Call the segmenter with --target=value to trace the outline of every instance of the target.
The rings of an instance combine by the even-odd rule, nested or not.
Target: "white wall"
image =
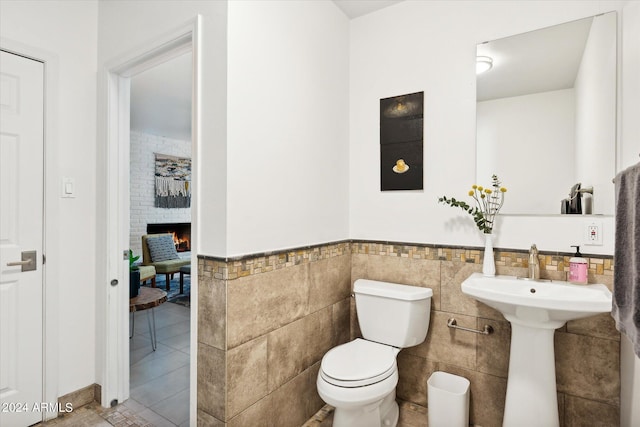
[[[628,0],[622,12],[623,62],[621,73],[622,77],[621,86],[621,102],[622,106],[621,129],[622,143],[618,153],[618,159],[619,171],[639,162],[640,145],[640,82],[640,2]],[[640,425],[640,372],[640,358],[636,357],[628,340],[623,338],[621,344],[621,427],[634,427]]]
[[[228,255],[237,255],[320,243],[348,238],[348,114],[348,19],[331,1],[233,1],[229,3],[228,168]]]
[[[482,237],[469,217],[436,202],[440,195],[464,196],[475,179],[475,44],[618,9],[623,2],[521,1],[440,1],[418,2],[407,1],[351,21],[350,83],[350,236],[356,238],[448,244],[482,245]],[[378,104],[381,98],[423,90],[425,94],[425,190],[412,192],[379,192]],[[583,219],[557,216],[500,216],[494,246],[526,249],[535,242],[540,250],[570,252],[570,245],[583,243]],[[604,245],[583,248],[583,253],[613,254],[613,217],[604,218]]]
[[[125,1],[99,1],[99,28],[98,63],[101,71],[107,66],[131,53],[149,46],[156,39],[175,30],[195,18],[199,13],[202,17],[201,70],[200,92],[207,95],[201,98],[200,110],[203,118],[200,123],[200,129],[194,130],[194,138],[200,136],[202,143],[198,148],[198,157],[203,159],[203,167],[198,170],[197,187],[193,189],[201,196],[197,206],[199,218],[207,218],[198,224],[196,246],[197,253],[223,257],[226,253],[226,192],[227,188],[226,121],[226,101],[227,1],[129,0]]]
[[[611,182],[609,168],[604,168],[600,165],[615,165],[615,152],[610,149],[616,138],[615,124],[616,120],[616,31],[616,16],[610,14],[594,17],[575,84],[576,100],[576,154],[575,163],[577,167],[575,181],[594,188],[593,197],[594,213],[614,215],[614,187]]]
[[[47,173],[47,194],[53,194],[46,208],[49,218],[57,218],[57,223],[46,232],[51,239],[47,243],[47,271],[55,271],[57,277],[50,278],[49,285],[57,287],[58,323],[58,355],[47,355],[57,361],[58,395],[63,395],[95,383],[95,267],[96,263],[95,218],[96,177],[95,172],[96,140],[96,91],[97,1],[3,1],[0,5],[0,36],[45,52],[57,58],[46,73],[54,72],[58,79],[49,93],[56,93],[57,104],[52,111],[47,111],[47,119],[53,131],[46,143],[47,159],[55,158],[55,162]],[[76,198],[58,199],[62,177],[74,177],[76,184]],[[51,177],[51,168],[55,171],[55,176]]]
[[[507,200],[501,212],[506,213],[527,212],[533,214],[542,214],[551,212],[560,213],[560,201],[567,197],[570,188],[576,183],[574,162],[575,120],[575,94],[573,88],[497,99],[477,103],[477,148],[476,152],[478,169],[477,176],[484,179],[477,184],[489,185],[493,174],[497,175],[508,189]],[[522,172],[521,162],[541,165],[539,172],[534,177]]]
[[[147,224],[164,223],[191,223],[191,208],[155,208],[155,153],[159,153],[181,157],[191,157],[191,141],[185,141],[167,138],[142,132],[132,131],[130,136],[130,247],[136,256],[142,254],[141,236],[147,233]]]

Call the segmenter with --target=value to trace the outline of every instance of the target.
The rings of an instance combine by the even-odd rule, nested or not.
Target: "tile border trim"
[[[230,257],[221,257],[198,255],[198,268],[200,276],[220,280],[233,280],[238,278],[330,258],[347,254],[364,254],[439,261],[455,261],[476,264],[482,263],[484,247],[372,240],[349,239],[299,247]],[[528,264],[528,250],[504,248],[494,248],[497,264],[526,268]],[[568,271],[569,259],[574,255],[567,252],[539,251],[541,268],[556,271]],[[593,255],[585,254],[582,256],[588,259],[590,273],[613,275],[613,255]]]

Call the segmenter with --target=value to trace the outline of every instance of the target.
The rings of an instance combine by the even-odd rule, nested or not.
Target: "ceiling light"
[[[476,74],[480,74],[492,69],[493,59],[487,56],[477,56],[476,65]]]

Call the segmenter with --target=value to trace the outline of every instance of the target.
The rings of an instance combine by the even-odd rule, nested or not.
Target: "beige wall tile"
[[[461,289],[461,285],[471,274],[482,271],[482,266],[478,264],[474,264],[449,261],[442,261],[441,274],[441,301],[440,310],[452,313],[457,313],[477,316],[481,310],[480,304],[474,299],[463,294]],[[495,314],[491,314],[490,318],[496,318]],[[501,316],[498,312],[497,316]]]
[[[440,305],[440,261],[420,259],[415,259],[392,256],[366,255],[355,254],[352,257],[352,264],[353,268],[351,276],[352,282],[360,278],[431,288],[433,290],[432,309],[439,309]]]
[[[350,255],[341,255],[343,256],[334,257],[313,262],[309,264],[309,312],[311,313],[331,305],[348,297],[351,292],[351,264]]]
[[[362,336],[359,325],[358,320],[355,302],[355,298],[350,298],[350,328],[351,340]]]
[[[228,351],[227,358],[228,381],[229,381],[227,400],[228,418],[232,418],[239,413],[268,394],[267,381],[267,337],[265,336],[248,342]]]
[[[197,368],[197,408],[220,420],[225,420],[226,398],[226,352],[202,343],[198,343]]]
[[[620,341],[620,334],[616,329],[614,320],[610,313],[605,313],[582,319],[575,320],[567,322],[566,327],[566,331],[572,333]]]
[[[399,380],[396,393],[398,398],[411,402],[424,407],[427,407],[427,381],[430,376],[436,369],[436,363],[429,361],[425,358],[416,356],[409,353],[405,349],[400,352],[397,359],[399,374]]]
[[[240,344],[276,329],[302,317],[308,313],[309,286],[308,263],[265,273],[252,275],[229,281],[227,285],[227,320],[228,348],[232,348]]]
[[[599,401],[619,407],[620,376],[619,353],[620,342],[616,341],[555,331],[555,348],[556,374],[558,391],[575,396]]]
[[[483,331],[484,325],[490,325],[493,329],[493,333],[486,335],[478,335],[477,362],[477,370],[481,372],[507,378],[508,374],[511,336],[511,326],[509,322],[505,320],[502,321],[491,319],[478,318],[476,328]]]
[[[333,308],[329,306],[308,316],[291,323],[268,334],[268,391],[272,392],[304,371],[310,366],[322,359],[323,355],[333,346],[333,335],[332,318]]]
[[[566,394],[564,398],[565,403],[564,418],[564,427],[601,426],[605,427],[612,426],[620,426],[619,407],[591,400],[584,399]]]
[[[273,400],[271,395],[268,395],[240,413],[232,418],[227,424],[228,427],[274,427],[274,413]]]
[[[306,370],[294,378],[272,393],[273,403],[273,427],[298,427],[302,425],[325,404],[319,398],[316,391],[315,380],[318,370],[314,367]]]
[[[226,350],[226,281],[209,277],[199,278],[198,287],[198,341],[222,350]]]
[[[197,426],[202,427],[225,427],[226,424],[224,422],[217,419],[211,415],[201,410],[197,410]]]
[[[348,297],[332,305],[332,311],[333,347],[347,342],[351,340],[350,334],[351,310],[351,298]]]
[[[455,317],[457,321],[458,325],[469,328],[476,328],[476,319],[475,317],[449,313],[438,311],[432,311],[429,328],[425,342],[419,345],[405,349],[407,353],[428,359],[435,362],[445,362],[449,364],[465,368],[472,369],[476,369],[476,345],[477,335],[469,332],[452,329],[447,326],[447,320],[451,317]]]
[[[399,401],[400,415],[398,423],[398,427],[427,427],[428,420],[428,416],[426,407],[421,406],[405,401]]]
[[[470,423],[484,427],[501,426],[504,413],[507,380],[499,377],[474,371],[459,368],[442,363],[438,366],[439,370],[467,378],[470,382]]]
[[[322,400],[317,391],[317,380],[319,373],[321,365],[321,359],[307,370],[307,394],[305,400],[306,406],[306,410],[310,417],[314,414],[319,410],[325,406],[325,402]]]
[[[67,404],[71,404],[73,408],[79,408],[90,403],[94,402],[95,398],[95,385],[92,384],[83,388],[67,394],[58,398],[58,403],[60,404],[60,408],[65,408]]]
[[[436,368],[471,379],[471,421],[482,426],[502,425],[509,355],[510,325],[499,312],[462,294],[460,285],[471,273],[482,270],[475,250],[443,249],[447,261],[438,260],[440,249],[370,244],[351,254],[350,247],[327,258],[323,247],[307,255],[305,250],[290,252],[296,256],[268,257],[285,265],[257,264],[250,259],[233,263],[236,272],[226,284],[223,273],[212,274],[203,267],[199,306],[198,391],[199,424],[211,426],[230,418],[229,426],[300,426],[324,404],[317,394],[316,380],[321,358],[329,348],[361,336],[354,301],[349,296],[353,282],[359,277],[432,288],[434,292],[430,328],[425,343],[402,351],[398,357],[400,376],[397,393],[411,405],[426,405],[426,380]],[[605,426],[617,412],[619,397],[619,335],[609,314],[570,322],[556,333],[556,361],[562,426],[585,425],[584,420],[602,420]],[[527,252],[498,251],[497,274],[527,276]],[[566,268],[561,256],[541,256],[541,278],[566,280]],[[494,327],[495,333],[486,337],[446,327],[448,317],[455,317],[461,326],[481,329],[486,322]],[[612,260],[606,258],[602,275],[590,270],[589,281],[612,287]],[[227,268],[225,262],[217,262],[218,270]],[[225,414],[225,391],[229,404]],[[225,285],[227,298],[226,311],[224,303]],[[229,333],[225,344],[225,327]]]

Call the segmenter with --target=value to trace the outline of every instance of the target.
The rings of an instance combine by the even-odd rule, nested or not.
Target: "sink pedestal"
[[[503,422],[503,427],[559,427],[554,352],[554,335],[555,329],[535,328],[519,324],[509,318],[512,330],[505,410]]]
[[[579,285],[556,281],[529,281],[510,276],[485,277],[480,273],[475,273],[462,283],[461,288],[463,293],[499,311],[512,325],[511,347],[503,427],[559,427],[556,384],[554,346],[554,337],[555,329],[562,327],[567,321],[591,316],[601,313],[611,312],[612,294],[603,284]]]

